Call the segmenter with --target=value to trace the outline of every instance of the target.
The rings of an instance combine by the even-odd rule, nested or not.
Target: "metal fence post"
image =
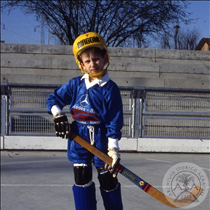
[[[7,100],[8,102],[7,98],[8,99],[7,93],[8,93],[7,89],[7,85],[6,84],[2,84],[1,87],[1,136],[7,135],[7,132],[8,128],[7,130],[8,123],[7,119],[8,113],[8,105]]]

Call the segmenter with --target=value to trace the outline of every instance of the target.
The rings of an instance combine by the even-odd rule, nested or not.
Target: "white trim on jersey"
[[[110,79],[108,72],[106,72],[105,75],[103,75],[100,79],[96,79],[91,82],[89,80],[89,76],[88,74],[84,74],[81,79],[81,80],[84,79],[85,81],[86,89],[88,89],[92,87],[96,84],[100,84],[100,86],[104,86]]]
[[[51,113],[52,113],[54,117],[58,114],[59,114],[63,111],[56,105],[53,105],[51,109]]]
[[[118,139],[116,139],[108,137],[108,149],[113,148],[118,148],[119,149]]]

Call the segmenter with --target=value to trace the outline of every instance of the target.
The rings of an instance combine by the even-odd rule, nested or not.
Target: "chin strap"
[[[91,73],[89,74],[85,72],[85,73],[89,75],[90,78],[94,77],[98,78],[99,82],[98,84],[100,88],[101,87],[100,80],[101,77],[107,72],[107,68],[105,69],[104,69],[98,72]]]
[[[107,71],[107,69],[109,65],[109,62],[108,62],[105,68],[98,72],[94,72],[89,74],[85,71],[87,70],[85,70],[81,67],[82,74],[83,73],[88,74],[90,78],[91,77],[97,77],[99,80]]]
[[[89,75],[89,77],[97,77],[99,80],[100,78],[101,77],[106,73],[107,69],[104,69],[98,72],[94,72],[89,74],[87,73],[85,73]]]

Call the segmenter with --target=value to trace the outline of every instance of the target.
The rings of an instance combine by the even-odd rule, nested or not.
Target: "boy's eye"
[[[100,59],[96,58],[92,60],[94,61],[95,62],[99,60]]]
[[[91,60],[94,62],[96,62],[100,59],[96,58]],[[90,60],[86,60],[87,61],[83,62],[87,64],[90,63]]]

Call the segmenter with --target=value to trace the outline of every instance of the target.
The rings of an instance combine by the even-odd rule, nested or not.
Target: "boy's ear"
[[[104,56],[105,62],[108,63],[108,55],[107,52]]]
[[[85,71],[85,67],[83,63],[81,62],[80,61],[80,65],[82,69],[81,71],[84,73],[83,71]]]
[[[84,64],[81,62],[80,61],[80,65],[83,69],[84,68]]]

